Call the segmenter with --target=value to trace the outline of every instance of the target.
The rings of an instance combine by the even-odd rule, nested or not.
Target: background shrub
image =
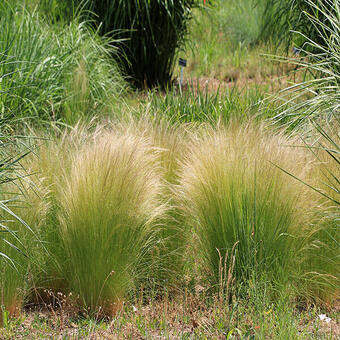
[[[244,0],[239,1],[235,0],[228,1],[220,0],[215,2],[218,7],[215,11],[216,15],[210,25],[216,26],[230,39],[232,48],[235,48],[239,43],[246,46],[253,45],[259,42],[260,35],[262,27],[262,21],[264,13],[264,1]]]
[[[95,0],[82,3],[77,0],[69,1],[74,6],[79,5],[84,10],[88,10],[96,15],[92,17],[100,34],[109,36],[118,41],[122,41],[118,45],[121,53],[120,63],[124,72],[135,86],[142,88],[158,86],[165,87],[170,84],[178,50],[182,46],[187,34],[187,28],[193,8],[198,6],[199,0],[181,0],[177,1],[169,0],[138,1],[134,0]]]
[[[309,0],[296,0],[292,1],[286,0],[278,0],[268,1],[258,0],[258,4],[264,4],[264,13],[262,21],[262,39],[266,40],[271,39],[277,43],[284,43],[288,49],[292,42],[299,48],[303,48],[311,51],[316,46],[313,44],[305,44],[307,40],[311,40],[317,44],[324,45],[330,41],[331,37],[332,24],[330,25],[329,17],[334,16],[339,9],[339,4],[337,0],[319,0],[315,1]],[[292,32],[299,32],[299,34],[293,34]],[[314,17],[317,21],[310,19]]]
[[[43,21],[37,12],[30,13],[23,7],[12,5],[6,1],[0,4],[0,72],[1,79],[0,92],[0,114],[7,119],[24,117],[29,118],[35,117],[35,121],[63,120],[69,123],[74,123],[80,118],[84,118],[92,114],[105,112],[109,104],[116,102],[118,97],[126,87],[125,83],[118,70],[116,65],[110,57],[112,49],[105,40],[101,39],[83,23],[79,23],[76,19],[68,25],[51,27]]]
[[[298,33],[306,41],[305,45],[309,47],[303,50],[306,57],[294,61],[298,69],[308,71],[312,76],[285,89],[280,92],[280,98],[283,102],[281,112],[276,115],[275,120],[277,121],[286,120],[288,125],[301,127],[303,132],[308,134],[309,128],[305,129],[307,122],[313,121],[322,126],[329,123],[339,116],[339,109],[340,97],[339,93],[340,75],[340,56],[339,52],[340,36],[340,6],[335,4],[330,13],[323,5],[322,1],[313,2],[306,0],[307,5],[319,7],[319,13],[308,15],[308,27],[318,27],[318,38],[316,39],[312,36],[306,36],[302,33]],[[287,63],[287,58],[278,58]],[[321,17],[323,21],[318,18]]]

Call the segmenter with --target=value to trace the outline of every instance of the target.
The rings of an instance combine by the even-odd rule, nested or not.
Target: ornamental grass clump
[[[14,245],[24,250],[25,255],[17,252],[7,244],[3,244],[13,257],[17,270],[11,270],[8,265],[4,266],[1,277],[2,295],[2,300],[7,310],[11,311],[13,306],[18,306],[25,301],[37,303],[49,303],[50,301],[47,291],[56,296],[57,293],[67,293],[68,291],[65,252],[60,232],[60,224],[57,215],[60,209],[60,191],[69,173],[71,157],[90,136],[85,126],[79,124],[70,131],[66,131],[56,136],[52,134],[46,135],[38,134],[39,137],[34,138],[35,142],[30,148],[32,152],[20,161],[17,171],[20,177],[20,186],[17,182],[7,183],[3,188],[3,195],[8,200],[13,212],[29,225],[32,231],[28,231],[23,224],[8,214],[3,217],[7,219],[15,232],[8,240]]]
[[[38,140],[34,152],[22,162],[20,172],[23,179],[20,206],[14,208],[14,212],[21,212],[34,231],[35,235],[26,235],[19,223],[15,223],[15,231],[24,236],[23,243],[30,251],[29,258],[22,257],[20,272],[3,273],[1,283],[8,302],[5,306],[20,306],[23,301],[55,304],[59,295],[65,296],[75,307],[86,308],[87,313],[98,315],[109,315],[117,311],[130,292],[138,292],[142,289],[169,287],[180,277],[184,242],[181,231],[170,209],[170,183],[175,181],[177,165],[176,153],[179,149],[182,135],[165,123],[137,122],[131,121],[127,123],[100,125],[93,129],[87,124],[77,126],[62,133],[48,134]],[[14,191],[13,187],[9,187],[7,191]]]
[[[138,87],[152,87],[156,86],[167,87],[171,80],[178,50],[183,44],[188,31],[188,24],[192,14],[192,9],[199,6],[200,1],[194,0],[154,0],[150,1],[120,0],[90,1],[83,3],[78,0],[66,0],[71,6],[82,8],[86,16],[90,13],[94,14],[92,18],[101,34],[113,37],[121,53],[120,64],[125,74],[129,76],[132,83]],[[118,40],[122,42],[117,44]]]
[[[221,127],[216,130],[208,128],[199,138],[194,139],[190,146],[191,152],[186,158],[180,172],[181,178],[177,193],[188,227],[193,230],[192,244],[199,275],[208,282],[211,288],[231,285],[230,280],[235,280],[238,287],[248,287],[253,283],[263,280],[277,287],[289,282],[296,267],[300,239],[310,228],[311,215],[310,211],[314,198],[302,184],[296,182],[274,165],[280,165],[296,172],[302,178],[308,177],[310,159],[303,149],[288,147],[294,145],[284,135],[267,131],[263,126],[231,124],[227,127]],[[220,279],[230,281],[222,283]],[[224,266],[226,273],[222,273]]]
[[[339,152],[340,138],[339,103],[340,63],[339,46],[340,37],[339,30],[340,7],[338,1],[324,0],[313,1],[307,0],[301,2],[311,11],[305,11],[302,16],[307,20],[307,24],[296,33],[305,41],[302,50],[306,57],[295,60],[296,67],[312,74],[311,78],[292,85],[282,91],[277,99],[282,100],[284,109],[274,119],[279,120],[285,120],[289,128],[298,128],[307,151],[317,160],[313,165],[313,180],[307,181],[296,174],[284,168],[282,169],[319,194],[319,202],[312,207],[315,214],[314,226],[301,245],[300,253],[302,273],[300,277],[300,285],[310,297],[318,297],[328,302],[337,297],[340,291],[339,262],[340,257],[339,208],[339,187],[340,167]],[[287,57],[280,60],[287,61]]]
[[[277,59],[285,62],[289,61],[295,63],[298,69],[310,73],[312,76],[303,81],[293,84],[285,89],[281,90],[277,100],[283,101],[282,108],[274,119],[278,121],[284,121],[291,126],[302,126],[303,134],[308,135],[308,129],[303,130],[305,123],[311,120],[318,123],[322,126],[325,121],[332,121],[334,117],[339,117],[339,111],[340,95],[339,96],[340,73],[340,4],[335,4],[331,11],[327,10],[321,0],[314,2],[307,0],[307,4],[316,8],[324,21],[322,21],[313,11],[308,17],[308,25],[312,27],[317,28],[318,38],[312,36],[306,36],[303,31],[296,33],[305,39],[305,43],[302,50],[306,57],[295,60],[282,57]]]
[[[182,220],[178,205],[176,198],[173,194],[173,187],[179,183],[179,169],[181,161],[189,151],[188,136],[188,126],[170,122],[163,118],[156,117],[151,119],[148,111],[147,113],[137,120],[130,121],[127,125],[132,126],[134,133],[141,134],[148,137],[157,152],[156,154],[159,160],[163,186],[162,191],[162,199],[167,208],[159,222],[159,231],[158,236],[157,251],[153,251],[152,257],[153,270],[148,275],[152,274],[152,280],[157,290],[167,289],[168,290],[178,289],[183,283],[183,275],[185,260],[185,251],[187,244],[185,225]]]
[[[264,7],[261,23],[262,28],[260,38],[264,41],[270,39],[278,45],[281,43],[285,44],[287,48],[291,48],[292,41],[298,47],[313,53],[318,52],[318,49],[315,49],[316,45],[326,45],[335,38],[332,38],[334,26],[330,22],[330,18],[337,20],[339,9],[339,4],[338,0],[297,0],[293,1],[281,0],[255,0],[256,5]]]
[[[21,183],[22,176],[21,172],[20,161],[29,154],[29,150],[25,146],[23,151],[18,145],[19,141],[3,132],[4,128],[4,120],[0,124],[0,157],[1,161],[0,172],[0,328],[4,325],[6,318],[11,316],[18,315],[24,298],[24,293],[23,291],[25,286],[24,275],[27,268],[27,260],[30,255],[29,250],[27,247],[26,238],[33,239],[35,235],[27,223],[25,211],[16,207],[21,205],[20,198],[20,190],[24,189]],[[22,233],[17,233],[19,228]],[[25,145],[22,139],[20,142]]]
[[[115,53],[108,40],[100,37],[83,22],[76,18],[68,25],[57,25],[51,26],[41,17],[37,11],[29,11],[18,3],[3,0],[0,4],[0,109],[7,119],[11,118],[14,120],[20,117],[34,118],[34,123],[50,121],[62,121],[73,124],[78,120],[94,114],[102,114],[126,90],[126,84],[110,55]]]
[[[315,300],[331,303],[338,298],[340,290],[340,235],[339,231],[340,209],[340,124],[339,117],[334,115],[331,119],[330,124],[323,120],[320,124],[314,120],[310,125],[309,135],[304,136],[305,147],[307,151],[315,157],[315,162],[313,163],[312,178],[308,181],[295,175],[293,172],[288,172],[291,176],[308,187],[318,195],[318,201],[313,207],[314,218],[313,221],[313,226],[305,236],[301,243],[299,255],[300,259],[300,270],[297,279],[306,296]]]
[[[157,159],[150,145],[146,139],[127,133],[123,135],[107,132],[86,145],[73,156],[70,172],[61,191],[60,203],[61,207],[58,217],[61,224],[61,236],[65,249],[65,255],[68,260],[68,284],[71,291],[78,295],[80,304],[92,312],[103,314],[113,314],[118,310],[140,274],[145,270],[144,266],[148,266],[147,256],[145,256],[156,241],[155,237],[156,229],[154,223],[161,211],[160,197],[161,187]]]

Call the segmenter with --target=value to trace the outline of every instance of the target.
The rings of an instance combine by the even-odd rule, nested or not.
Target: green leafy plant
[[[172,90],[168,91],[164,94],[160,94],[156,92],[149,92],[147,100],[149,104],[148,113],[154,117],[162,117],[175,124],[182,123],[207,122],[215,126],[221,120],[226,122],[234,118],[241,120],[246,120],[251,116],[256,116],[263,97],[261,93],[256,89],[244,90],[238,90],[236,87],[229,89],[217,91],[216,93],[210,93],[207,88],[203,89],[198,85],[193,84],[189,84],[187,89],[181,93],[177,90]]]

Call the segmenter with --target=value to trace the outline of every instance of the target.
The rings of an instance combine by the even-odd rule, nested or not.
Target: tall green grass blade
[[[145,0],[138,1],[134,0],[108,0],[104,1],[89,1],[84,3],[85,17],[90,14],[101,34],[111,36],[117,41],[122,41],[118,44],[122,57],[120,61],[124,73],[129,76],[133,84],[140,88],[159,86],[165,88],[170,85],[173,70],[176,60],[177,52],[182,46],[187,34],[188,23],[192,15],[192,9],[200,4],[197,0],[155,0],[151,1]],[[82,2],[74,1],[68,1],[76,6]]]
[[[62,120],[68,123],[75,123],[80,117],[85,118],[90,115],[104,111],[117,100],[126,87],[125,83],[118,71],[117,66],[111,59],[114,49],[109,46],[108,40],[102,39],[84,23],[75,18],[73,22],[64,26],[49,26],[36,11],[29,12],[27,9],[15,4],[11,5],[6,1],[0,4],[0,46],[2,53],[0,57],[0,74],[2,79],[0,89],[0,105],[2,116],[13,121],[18,117],[35,118],[41,121]]]

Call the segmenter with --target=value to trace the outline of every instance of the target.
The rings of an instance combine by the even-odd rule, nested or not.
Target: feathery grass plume
[[[193,125],[184,124],[170,117],[161,115],[159,111],[164,108],[162,107],[154,109],[151,105],[144,107],[144,110],[139,110],[138,114],[128,114],[119,118],[117,121],[111,121],[108,126],[108,130],[112,129],[120,135],[127,133],[134,134],[141,137],[147,138],[153,146],[160,161],[160,166],[163,172],[163,176],[166,182],[171,183],[177,182],[178,176],[177,172],[179,165],[179,160],[188,152],[187,143],[187,137]]]
[[[340,286],[339,273],[339,235],[339,179],[340,175],[339,162],[339,105],[340,101],[339,92],[340,75],[339,32],[340,7],[338,2],[328,1],[314,1],[306,0],[305,4],[313,9],[308,15],[308,22],[317,35],[307,35],[303,29],[300,33],[306,42],[303,49],[307,57],[295,61],[297,66],[312,73],[312,79],[292,85],[280,94],[284,101],[282,113],[276,116],[276,120],[286,120],[289,127],[298,127],[307,148],[316,158],[319,163],[313,164],[314,180],[307,182],[293,172],[285,171],[317,192],[321,194],[319,204],[315,204],[314,211],[317,216],[314,223],[315,227],[306,238],[301,256],[303,260],[301,264],[302,268],[305,290],[311,297],[318,297],[324,300],[330,300],[338,295]]]
[[[159,258],[155,260],[158,270],[156,280],[157,284],[161,287],[173,289],[181,285],[183,278],[183,271],[185,248],[187,244],[185,234],[184,226],[173,192],[173,186],[178,184],[179,179],[178,174],[179,163],[188,152],[187,133],[184,126],[177,124],[172,124],[163,119],[161,119],[153,124],[146,132],[150,137],[152,144],[159,149],[159,158],[163,173],[164,188],[162,198],[167,204],[167,210],[160,222],[160,226],[158,238],[160,242],[158,249]]]
[[[32,287],[31,273],[42,266],[39,261],[44,259],[43,255],[44,251],[44,245],[41,241],[37,232],[37,225],[44,213],[41,209],[45,208],[40,200],[32,195],[26,195],[25,177],[19,183],[11,183],[2,186],[2,197],[7,198],[8,202],[8,210],[0,214],[3,223],[2,227],[13,231],[3,238],[4,243],[0,245],[0,251],[8,254],[13,262],[14,268],[6,261],[0,260],[1,267],[0,278],[0,303],[3,309],[9,313],[9,316],[18,316],[25,301]],[[18,171],[20,176],[24,176],[22,169]],[[12,217],[20,215],[20,219]],[[30,226],[29,230],[26,225]]]
[[[170,186],[177,180],[176,173],[179,154],[183,153],[186,145],[182,137],[183,133],[181,129],[164,121],[151,121],[149,116],[139,120],[124,117],[118,122],[95,126],[94,130],[87,124],[79,124],[74,128],[61,133],[57,132],[56,137],[52,134],[44,134],[44,140],[40,141],[35,154],[27,158],[24,165],[25,169],[32,174],[26,184],[25,199],[28,203],[27,212],[31,217],[32,223],[45,245],[45,249],[38,249],[34,256],[37,260],[35,264],[31,266],[31,283],[34,289],[28,300],[49,301],[49,296],[45,294],[45,289],[55,294],[59,292],[66,294],[71,290],[69,284],[70,270],[66,256],[65,244],[61,234],[60,217],[63,213],[65,184],[70,178],[74,160],[82,153],[86,154],[88,149],[94,148],[90,141],[103,140],[103,134],[108,138],[110,134],[123,140],[127,136],[134,136],[143,143],[148,139],[154,156],[157,161],[160,179],[163,183],[160,190],[159,205],[168,206],[167,211],[155,221],[150,221],[146,238],[153,238],[156,243],[153,247],[149,247],[147,243],[142,251],[144,257],[143,261],[144,265],[138,267],[138,277],[134,281],[137,285],[143,284],[145,288],[151,284],[153,289],[173,285],[176,280],[181,277],[182,249],[184,245],[183,235],[177,221],[173,215],[174,208],[170,202],[172,198]],[[68,223],[65,218],[64,223]]]
[[[194,233],[192,243],[195,260],[200,266],[200,274],[214,287],[220,283],[221,259],[223,264],[227,253],[234,264],[234,277],[239,286],[247,286],[251,280],[267,280],[274,285],[288,283],[291,278],[298,252],[299,237],[310,229],[310,208],[313,204],[313,197],[303,185],[297,183],[271,163],[275,163],[296,172],[302,179],[308,176],[310,159],[303,148],[290,148],[286,145],[294,145],[283,134],[271,134],[262,126],[256,126],[250,123],[244,126],[233,123],[226,127],[221,127],[216,130],[210,128],[190,146],[191,152],[184,162],[180,173],[181,177],[177,195],[181,201],[182,214],[187,217],[187,223]]]
[[[102,112],[114,102],[118,100],[119,96],[127,87],[110,55],[114,52],[107,39],[101,38],[84,23],[76,19],[67,26],[49,26],[39,15],[36,11],[30,12],[17,4],[13,4],[6,0],[0,3],[0,75],[1,79],[0,98],[0,106],[1,112],[6,110],[11,118],[30,117],[38,118],[38,122],[49,120],[63,120],[69,123],[74,123],[81,117],[85,118],[91,114]]]
[[[50,297],[46,293],[47,289],[54,293],[60,292],[67,293],[67,275],[64,271],[66,258],[64,249],[60,234],[60,226],[57,216],[60,206],[59,193],[64,184],[64,179],[69,173],[71,156],[88,138],[87,126],[79,124],[72,129],[61,133],[57,132],[58,137],[51,134],[43,134],[32,131],[31,135],[39,136],[34,145],[33,152],[22,160],[20,172],[22,178],[21,185],[20,203],[13,207],[14,211],[21,216],[31,227],[35,234],[27,234],[19,224],[15,222],[15,227],[19,234],[24,234],[23,243],[28,250],[30,256],[21,263],[22,269],[26,276],[27,285],[26,290],[19,286],[28,301],[41,302],[49,302]],[[14,191],[13,186],[6,189],[10,192]],[[25,277],[21,274],[21,281]]]
[[[340,268],[340,169],[340,115],[333,117],[329,125],[321,125],[314,123],[315,131],[319,136],[317,147],[321,150],[317,153],[317,159],[322,160],[321,169],[321,173],[319,177],[320,184],[316,188],[321,188],[321,193],[326,203],[326,211],[321,210],[320,213],[324,219],[322,226],[316,235],[313,235],[314,247],[310,247],[310,256],[315,265],[310,272],[310,276],[316,278],[316,283],[311,280],[313,291],[317,290],[318,294],[312,294],[321,297],[321,299],[330,301],[338,298],[340,291],[340,273],[338,269]]]
[[[157,222],[158,226],[157,245],[149,255],[151,264],[153,268],[147,275],[153,290],[161,294],[160,290],[167,290],[180,289],[183,279],[183,269],[185,261],[184,257],[187,240],[185,236],[184,224],[181,217],[176,200],[173,194],[173,187],[178,184],[179,179],[178,174],[179,166],[180,162],[189,151],[188,146],[188,131],[191,128],[187,125],[169,121],[166,117],[156,116],[152,117],[151,107],[139,117],[135,118],[131,117],[119,124],[120,131],[128,131],[133,134],[143,136],[149,139],[156,151],[156,155],[160,165],[160,170],[162,174],[162,200],[167,207],[162,216]]]
[[[312,122],[312,131],[309,132],[309,136],[304,135],[305,146],[316,159],[313,165],[312,176],[308,182],[291,172],[287,172],[293,177],[307,186],[312,190],[319,194],[319,202],[312,208],[315,215],[313,222],[313,227],[305,237],[301,245],[300,256],[300,275],[296,279],[308,297],[330,303],[338,298],[340,290],[340,234],[339,230],[340,212],[340,117],[334,116],[330,123],[324,122]]]
[[[112,132],[107,132],[86,145],[73,156],[70,172],[61,191],[59,218],[61,222],[61,233],[69,268],[68,279],[70,290],[79,295],[81,304],[93,313],[111,314],[117,311],[134,283],[144,263],[144,256],[156,240],[150,228],[162,210],[159,203],[161,189],[157,158],[147,140],[128,133],[122,136],[116,135]]]

